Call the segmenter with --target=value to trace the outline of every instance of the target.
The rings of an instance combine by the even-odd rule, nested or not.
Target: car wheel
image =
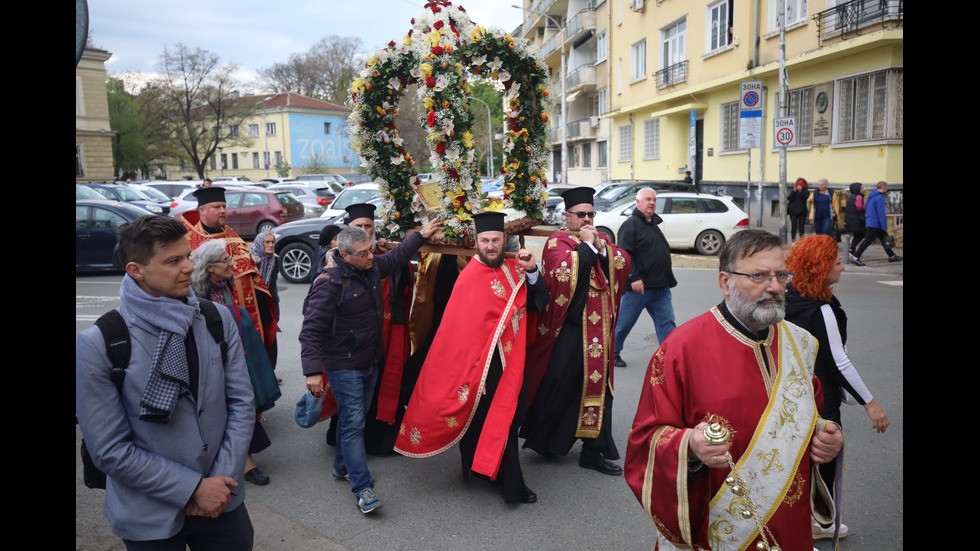
[[[258,233],[266,232],[270,232],[278,226],[274,222],[268,221],[264,221],[259,224],[257,230]]]
[[[713,230],[706,230],[697,236],[696,245],[696,249],[699,254],[706,255],[717,255],[725,241],[723,235],[717,231]]]
[[[606,227],[600,226],[595,229],[607,236],[614,245],[616,241],[615,233]]]
[[[308,283],[312,265],[312,252],[308,246],[300,242],[291,243],[284,247],[280,253],[280,270],[285,279],[289,282],[295,284]]]

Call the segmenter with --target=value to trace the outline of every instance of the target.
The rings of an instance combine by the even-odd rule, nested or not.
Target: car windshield
[[[80,185],[76,185],[76,200],[87,200],[91,199],[100,200],[106,199],[100,194],[96,191],[89,187]]]
[[[140,201],[151,200],[147,196],[135,189],[123,187],[113,188],[123,201]]]
[[[277,192],[276,196],[282,205],[299,205],[300,202],[295,196],[288,192]]]
[[[372,199],[378,197],[379,193],[378,189],[348,189],[341,193],[338,197],[330,206],[333,210],[341,210],[353,204],[366,203]]]
[[[165,194],[154,188],[148,187],[139,190],[150,199],[155,201],[164,202],[170,202],[171,199]]]
[[[616,196],[621,190],[623,186],[611,186],[601,191],[596,195],[596,199],[610,199]]]

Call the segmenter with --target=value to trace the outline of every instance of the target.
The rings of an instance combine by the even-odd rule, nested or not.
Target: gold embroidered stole
[[[817,419],[817,414],[812,385],[812,367],[816,352],[815,341],[804,331],[783,321],[770,330],[770,339],[777,332],[778,369],[773,378],[763,370],[769,392],[768,404],[746,450],[738,460],[736,467],[750,485],[750,497],[767,523],[783,502],[809,444]],[[728,484],[723,484],[710,503],[709,537],[714,551],[745,550],[758,535],[758,528],[755,520],[744,518],[740,513],[748,508],[748,500],[731,492]],[[757,349],[758,344],[739,332],[726,321],[716,307],[711,311],[732,336]]]

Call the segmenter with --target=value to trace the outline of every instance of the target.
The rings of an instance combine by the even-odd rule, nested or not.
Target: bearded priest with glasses
[[[537,338],[528,351],[526,382],[529,400],[529,410],[520,435],[526,439],[524,446],[547,456],[567,454],[579,437],[584,441],[578,465],[609,475],[620,476],[623,468],[611,461],[620,458],[611,430],[616,317],[631,265],[630,257],[594,227],[593,187],[576,187],[563,193],[566,223],[564,227],[550,236],[543,249],[542,270],[552,301],[538,317]]]

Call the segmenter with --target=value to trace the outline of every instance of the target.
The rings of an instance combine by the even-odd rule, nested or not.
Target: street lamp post
[[[566,125],[567,115],[566,92],[566,64],[565,41],[567,37],[566,28],[562,26],[550,15],[543,13],[541,15],[548,19],[559,31],[560,39],[559,46],[561,50],[561,63],[560,68],[561,90],[561,114],[560,121],[561,143],[561,164],[560,171],[561,183],[567,184],[567,130]],[[513,4],[511,8],[521,9],[524,13],[524,8]]]
[[[488,147],[489,149],[487,161],[489,177],[493,178],[493,165],[492,161],[493,153],[492,130],[492,125],[491,112],[488,104],[484,101],[478,98],[471,96],[466,96],[468,99],[475,100],[483,104],[486,108],[488,116]]]

